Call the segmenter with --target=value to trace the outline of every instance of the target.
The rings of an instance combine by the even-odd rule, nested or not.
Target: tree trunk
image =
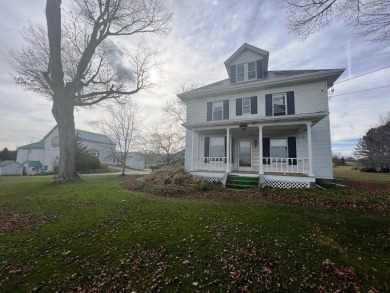
[[[123,152],[121,156],[122,166],[122,174],[120,175],[124,176],[125,175],[126,161],[127,156],[127,152],[124,152],[124,155]]]
[[[55,176],[55,181],[60,182],[67,182],[80,180],[80,177],[77,175],[75,167],[75,136],[74,111],[73,99],[66,97],[62,97],[53,100],[53,105],[52,112],[55,119],[57,123],[59,133],[60,141],[60,148],[59,171],[58,175]]]

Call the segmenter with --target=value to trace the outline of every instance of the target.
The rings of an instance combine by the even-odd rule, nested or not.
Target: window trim
[[[246,69],[245,63],[240,63],[242,64],[237,64],[236,67],[236,83],[246,82],[245,81],[245,67]],[[241,73],[238,72],[238,67],[242,65],[243,67],[243,72]],[[243,73],[243,79],[241,80],[238,79],[238,74],[242,75]]]
[[[287,92],[283,92],[281,93],[273,93],[272,96],[272,116],[286,116],[287,114],[288,105],[287,104]],[[284,114],[275,115],[274,111],[274,107],[275,103],[274,104],[274,99],[276,95],[282,95],[284,96],[285,106],[285,110]]]
[[[225,137],[222,135],[215,135],[213,136],[209,136],[209,158],[214,158],[209,160],[214,161],[222,161],[225,157],[225,153],[221,156],[216,157],[212,156],[211,148],[212,144],[212,140],[216,138],[221,138],[223,143],[223,147],[225,150]],[[222,151],[225,152],[225,151],[226,150]]]
[[[210,121],[221,121],[225,119],[223,119],[224,115],[224,109],[223,100],[218,100],[220,101],[212,101],[212,120]],[[215,114],[214,107],[215,103],[221,103],[222,107],[221,114],[222,112],[221,117],[221,119],[217,120],[214,119],[214,112]]]
[[[274,157],[271,155],[272,151],[272,141],[275,140],[285,140],[286,144],[286,157],[280,159],[283,159],[283,162],[287,162],[289,158],[289,152],[288,141],[288,137],[271,137],[269,138],[270,140],[269,144],[270,158]],[[281,157],[277,157],[275,158],[279,158]]]
[[[251,115],[251,110],[252,112],[251,105],[251,97],[243,97],[242,100],[242,115]],[[249,111],[248,113],[244,113],[244,99],[248,99],[249,101]],[[247,105],[246,107],[248,107]]]
[[[247,79],[248,81],[257,80],[257,70],[256,61],[250,61],[252,62],[248,62],[247,65]],[[254,69],[255,70],[249,71],[249,64],[252,63],[254,64]],[[253,72],[255,73],[254,78],[251,78],[250,80],[249,76],[249,72]]]

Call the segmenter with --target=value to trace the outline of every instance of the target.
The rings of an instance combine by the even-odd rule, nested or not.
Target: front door
[[[252,169],[252,165],[251,146],[251,140],[249,139],[241,139],[239,140],[238,161],[238,170],[241,171],[251,171]]]

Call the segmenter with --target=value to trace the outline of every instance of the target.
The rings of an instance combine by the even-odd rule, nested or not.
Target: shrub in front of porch
[[[146,176],[135,181],[131,180],[124,183],[124,187],[127,189],[135,190],[159,196],[186,196],[193,193],[221,189],[222,187],[218,184],[208,182],[202,178],[193,176],[183,168],[179,166],[167,166],[156,171]]]

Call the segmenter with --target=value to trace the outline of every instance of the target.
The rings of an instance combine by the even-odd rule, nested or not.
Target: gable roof
[[[115,144],[114,142],[109,139],[106,135],[92,132],[76,129],[75,131],[78,136],[83,140],[91,141],[96,142],[104,143],[109,144]]]
[[[233,53],[224,63],[230,77],[230,64],[241,54],[245,51],[250,51],[262,57],[263,59],[264,64],[264,68],[268,69],[268,66],[269,52],[251,45],[246,43],[244,43],[240,48]]]
[[[26,145],[19,147],[17,148],[20,149],[44,149],[44,139],[41,140],[37,142]]]
[[[83,140],[94,142],[109,144],[115,145],[115,143],[109,139],[106,135],[87,131],[76,129],[75,130],[75,134],[77,135]],[[26,145],[18,147],[18,149],[44,149],[45,147],[45,139],[57,128],[57,124],[46,134],[42,140]]]
[[[28,160],[23,164],[27,164],[29,167],[42,168],[43,166],[40,161],[32,161]]]
[[[1,162],[0,163],[0,167],[2,167],[15,163],[19,165],[22,165],[17,162],[13,160],[6,160]]]

